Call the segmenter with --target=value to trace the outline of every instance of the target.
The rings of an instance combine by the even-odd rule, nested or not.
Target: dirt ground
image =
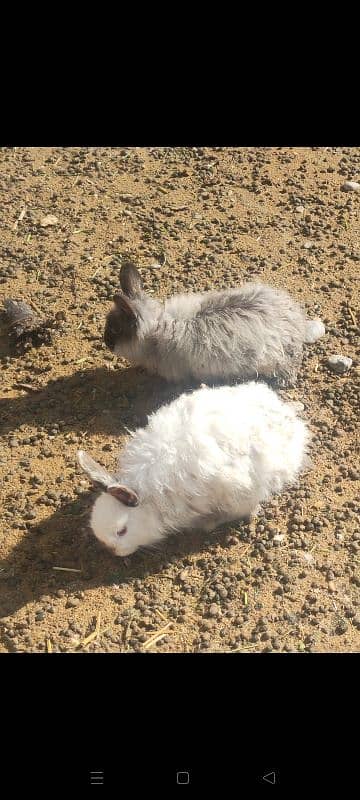
[[[11,350],[5,320],[1,314],[0,469],[1,487],[0,652],[214,652],[358,652],[360,648],[359,407],[358,277],[359,267],[359,192],[340,189],[346,180],[360,181],[360,149],[324,148],[4,148],[0,150],[0,298],[23,299],[47,317],[64,311],[51,343],[17,352]],[[104,321],[119,283],[119,263],[125,254],[136,259],[148,290],[163,298],[176,291],[233,287],[245,281],[260,280],[286,289],[327,325],[326,337],[307,349],[297,388],[280,392],[283,397],[304,403],[303,415],[312,430],[312,470],[302,477],[298,486],[263,506],[263,512],[251,526],[241,523],[208,534],[198,531],[168,539],[159,552],[136,553],[125,561],[106,553],[89,533],[86,519],[94,494],[75,460],[80,445],[112,469],[128,430],[144,424],[148,413],[174,396],[174,389],[113,356],[102,343]],[[326,367],[326,357],[339,354],[353,358],[352,369],[341,377]],[[40,224],[48,214],[56,217],[48,227]]]

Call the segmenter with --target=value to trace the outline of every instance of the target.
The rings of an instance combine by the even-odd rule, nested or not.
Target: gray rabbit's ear
[[[142,279],[139,272],[131,261],[125,261],[122,265],[120,273],[120,282],[122,290],[127,297],[135,299],[141,297],[144,293]]]
[[[138,316],[135,310],[131,301],[128,297],[123,294],[117,294],[113,297],[113,301],[117,309],[125,313],[125,315],[133,320],[133,322],[136,321]]]
[[[110,486],[114,486],[114,477],[103,467],[95,461],[83,450],[79,450],[77,454],[78,463],[91,481],[94,483],[99,484],[106,490]]]

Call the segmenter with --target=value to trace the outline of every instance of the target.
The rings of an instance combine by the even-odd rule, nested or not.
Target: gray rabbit
[[[294,383],[301,365],[303,344],[316,342],[326,331],[321,319],[310,320],[298,304],[284,291],[262,284],[245,284],[240,288],[200,293],[177,294],[164,301],[154,299],[145,293],[140,273],[131,262],[122,264],[120,275],[121,292],[114,297],[114,307],[107,316],[103,339],[110,351],[172,382],[234,379],[249,380],[259,377],[289,384]]]

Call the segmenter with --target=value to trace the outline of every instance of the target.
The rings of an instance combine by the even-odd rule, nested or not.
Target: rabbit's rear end
[[[259,377],[293,381],[301,364],[307,321],[300,307],[285,293],[261,284],[248,284],[240,288],[202,294],[175,296],[164,303],[165,313],[174,320],[181,345],[179,349],[190,376],[199,380],[237,378],[247,380]],[[166,369],[175,371],[174,358],[171,354],[171,343],[169,340],[169,362]],[[192,306],[194,311],[190,317],[188,308]]]

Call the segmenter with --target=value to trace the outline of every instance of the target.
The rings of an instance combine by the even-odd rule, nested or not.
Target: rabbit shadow
[[[81,370],[71,375],[50,380],[43,388],[36,392],[28,393],[24,396],[12,398],[0,398],[0,435],[12,433],[23,424],[39,427],[50,427],[59,423],[62,432],[90,430],[94,433],[117,435],[123,425],[130,427],[145,423],[147,415],[164,403],[169,402],[185,390],[194,389],[194,384],[170,384],[159,377],[150,375],[139,368],[129,367],[111,370],[104,366],[93,369]]]
[[[200,381],[189,380],[176,383],[169,383],[159,376],[155,376],[138,367],[122,367],[112,370],[105,366],[78,371],[70,375],[52,379],[42,388],[35,392],[30,392],[20,397],[0,398],[0,435],[12,434],[22,425],[50,428],[55,425],[59,425],[62,432],[89,430],[93,433],[98,433],[115,436],[121,433],[124,426],[131,428],[146,424],[148,415],[164,404],[169,403],[184,392],[190,392],[200,387]],[[212,379],[207,384],[213,387],[224,385],[224,381]],[[240,382],[236,378],[226,381],[226,385],[233,385]]]
[[[152,575],[159,575],[172,564],[192,554],[200,554],[218,547],[229,549],[226,540],[226,529],[230,526],[223,526],[210,534],[198,529],[167,537],[159,548],[139,550],[126,559],[114,556],[96,540],[89,528],[89,513],[97,493],[92,490],[83,492],[75,501],[68,502],[60,507],[49,517],[37,524],[29,525],[26,532],[22,533],[20,541],[0,564],[0,618],[9,617],[28,603],[39,600],[44,596],[54,596],[57,590],[64,589],[70,592],[106,586],[125,584]]]

